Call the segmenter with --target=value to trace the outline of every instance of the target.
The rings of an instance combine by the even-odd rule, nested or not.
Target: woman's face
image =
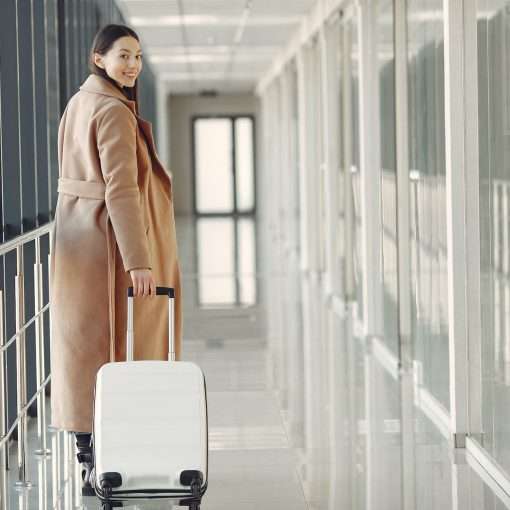
[[[104,56],[94,52],[94,59],[97,66],[105,70],[108,76],[116,81],[122,87],[133,87],[136,79],[141,71],[142,67],[142,60],[141,49],[139,43],[134,37],[129,36],[125,36],[116,40],[112,46]]]

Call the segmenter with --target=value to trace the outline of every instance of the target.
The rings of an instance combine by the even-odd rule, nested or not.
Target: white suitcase
[[[109,509],[126,501],[168,498],[179,500],[179,506],[187,506],[192,510],[200,509],[201,499],[207,488],[208,478],[208,428],[205,378],[200,368],[192,362],[175,361],[174,332],[174,288],[157,287],[157,295],[169,296],[169,361],[133,361],[133,288],[129,287],[128,295],[127,361],[107,363],[97,371],[94,398],[93,445],[94,468],[91,474],[91,482],[104,508]]]

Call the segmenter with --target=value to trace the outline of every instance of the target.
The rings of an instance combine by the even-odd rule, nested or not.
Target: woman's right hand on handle
[[[151,295],[151,296],[155,296],[156,292],[156,285],[152,273],[151,269],[131,269],[130,273],[133,284],[133,296],[135,297],[139,295],[143,297]]]

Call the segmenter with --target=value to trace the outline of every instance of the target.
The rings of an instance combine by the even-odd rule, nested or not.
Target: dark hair
[[[116,40],[122,37],[129,36],[133,37],[139,42],[139,38],[135,31],[128,26],[115,24],[108,24],[101,28],[97,33],[94,38],[89,56],[88,66],[91,73],[98,75],[106,79],[121,91],[125,95],[127,99],[135,101],[136,107],[136,111],[138,114],[138,77],[133,87],[120,87],[115,80],[110,77],[105,70],[97,66],[94,61],[94,53],[98,53],[102,55],[106,54],[114,44]]]

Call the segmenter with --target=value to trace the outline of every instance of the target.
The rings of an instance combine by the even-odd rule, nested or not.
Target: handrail
[[[53,225],[53,221],[42,226],[28,232],[20,235],[10,240],[0,244],[0,256],[12,251],[18,247],[23,245],[40,237],[50,232]]]
[[[45,380],[40,388],[39,388],[30,400],[23,406],[22,411],[25,413],[39,395],[40,393],[51,379],[51,374],[49,374]],[[16,427],[20,420],[20,416],[18,416],[13,423],[10,428],[8,432],[1,437],[0,438],[0,449],[4,445],[9,438]]]
[[[50,303],[48,303],[38,312],[18,331],[10,338],[8,342],[0,347],[0,352],[5,352],[10,345],[23,333],[27,330],[30,325],[36,321],[39,316],[49,308]]]
[[[45,456],[52,452],[47,447],[47,435],[45,395],[44,390],[51,378],[51,373],[44,380],[45,370],[44,313],[50,310],[50,302],[43,305],[43,276],[41,258],[41,238],[49,234],[48,257],[48,268],[50,263],[53,227],[53,220],[35,229],[20,235],[0,245],[0,256],[16,251],[15,299],[16,313],[16,330],[13,336],[5,343],[5,323],[3,315],[3,303],[5,292],[0,289],[0,365],[3,369],[7,349],[15,342],[16,348],[16,370],[17,416],[6,433],[5,429],[6,425],[5,421],[7,405],[5,390],[6,386],[6,370],[0,370],[0,468],[2,479],[0,485],[0,496],[1,506],[0,510],[4,510],[6,496],[5,471],[9,464],[8,441],[17,426],[18,432],[18,481],[14,484],[20,488],[27,488],[33,485],[26,477],[27,445],[27,430],[28,410],[35,400],[37,400],[37,419],[40,448],[36,450],[35,455]],[[23,247],[32,241],[35,246],[34,279],[34,315],[25,322],[25,294],[24,283],[25,271]],[[35,333],[37,388],[35,393],[27,403],[26,331],[35,322]]]

